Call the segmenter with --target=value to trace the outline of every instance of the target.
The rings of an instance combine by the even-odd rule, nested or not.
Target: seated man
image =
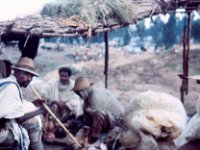
[[[27,130],[30,141],[30,145],[29,147],[33,150],[43,150],[43,145],[41,140],[42,124],[40,116],[36,116],[32,118],[31,118],[26,121],[24,121],[21,125]],[[0,67],[2,68],[0,77],[5,78],[10,76],[12,68],[11,69],[12,63],[8,60],[7,60],[3,59],[5,60],[0,60]],[[24,113],[29,113],[29,112],[37,110],[37,107],[32,103],[23,99],[23,107]],[[24,96],[24,90],[23,92],[23,98]]]
[[[32,79],[33,76],[38,76],[38,75],[35,71],[35,65],[33,60],[27,57],[21,57],[17,63],[13,68],[14,73],[8,77],[6,78],[0,79],[0,100],[1,98],[0,105],[0,148],[3,149],[12,149],[17,148],[24,149],[28,149],[29,143],[29,139],[28,135],[26,131],[21,125],[22,123],[31,118],[39,114],[44,112],[43,108],[37,109],[28,113],[25,113],[23,109],[24,105],[24,101],[22,97],[22,92],[20,87],[27,87]]]
[[[59,69],[59,79],[53,79],[49,81],[48,82],[48,83],[44,85],[42,90],[41,92],[43,97],[48,100],[51,101],[53,101],[52,106],[52,107],[54,111],[61,120],[61,121],[65,122],[67,119],[67,117],[69,114],[65,114],[70,112],[71,115],[74,115],[76,118],[82,115],[83,113],[82,107],[83,103],[79,97],[72,91],[70,90],[72,89],[74,85],[74,81],[71,79],[70,78],[72,73],[70,68],[66,67],[63,67]],[[69,110],[69,111],[67,110],[68,108]]]

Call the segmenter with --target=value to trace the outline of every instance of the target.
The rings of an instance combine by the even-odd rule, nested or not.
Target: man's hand
[[[33,101],[33,104],[38,107],[43,106],[43,103],[45,103],[45,100],[43,99],[37,99]]]
[[[44,115],[48,112],[44,106],[43,106],[39,108],[40,113]]]

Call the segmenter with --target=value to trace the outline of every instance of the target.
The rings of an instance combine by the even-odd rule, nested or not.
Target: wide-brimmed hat
[[[200,80],[200,75],[189,76],[185,76],[182,74],[178,74],[178,76],[182,79],[189,79]]]
[[[74,88],[71,90],[76,91],[84,90],[88,88],[92,85],[94,84],[90,82],[87,78],[83,77],[78,77],[75,82]]]
[[[27,72],[28,72],[35,76],[39,76],[39,74],[35,71],[36,69],[35,64],[33,59],[26,57],[20,57],[16,65],[12,66],[13,69],[21,70]]]

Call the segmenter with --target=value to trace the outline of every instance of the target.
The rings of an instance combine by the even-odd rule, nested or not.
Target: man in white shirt
[[[12,76],[11,74],[10,76],[6,78],[0,79],[0,100],[1,98],[0,105],[0,123],[1,121],[0,128],[0,148],[3,149],[13,149],[17,147],[23,150],[24,150],[28,149],[29,143],[29,141],[28,136],[26,131],[20,124],[33,117],[39,114],[44,112],[43,108],[40,108],[34,111],[25,114],[23,110],[23,99],[20,87],[22,87],[26,88],[29,84],[31,81],[33,76],[38,76],[38,75],[35,71],[35,65],[33,60],[27,57],[21,57],[18,61],[16,65],[11,68],[15,71],[14,72]]]
[[[74,81],[70,78],[72,73],[70,68],[66,67],[61,67],[58,72],[59,74],[59,79],[55,79],[49,80],[47,84],[44,85],[42,92],[43,97],[48,100],[53,101],[58,106],[56,114],[60,117],[61,120],[65,119],[63,118],[64,116],[62,109],[65,109],[65,105],[70,110],[70,114],[72,114],[76,117],[78,117],[82,115],[83,113],[83,108],[82,110],[83,102],[79,97],[78,95],[77,95],[71,90],[74,86]]]

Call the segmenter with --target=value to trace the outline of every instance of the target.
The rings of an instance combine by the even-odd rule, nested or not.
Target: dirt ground
[[[122,48],[110,47],[109,67],[108,78],[108,89],[112,91],[119,99],[125,106],[136,94],[148,90],[157,90],[169,93],[180,98],[180,88],[182,81],[177,75],[177,73],[182,73],[182,51],[180,46],[179,51],[173,52],[175,51],[161,52],[160,54],[156,54],[152,52],[136,53],[128,53],[124,52]],[[62,64],[72,67],[77,72],[72,78],[83,75],[88,77],[91,81],[100,86],[105,86],[104,65],[104,61],[103,57],[99,59],[91,59],[87,61],[77,62],[76,63],[68,61],[68,62]],[[189,88],[188,93],[185,97],[184,104],[188,114],[192,114],[195,113],[195,106],[197,98],[199,93],[200,85],[196,84],[196,80],[189,80]],[[199,60],[200,56],[200,44],[195,46],[191,46],[190,58],[189,67],[190,65],[189,73],[190,75],[199,74],[200,72]],[[44,75],[44,79],[49,79],[57,76],[57,69]]]
[[[118,47],[110,46],[109,49],[110,56],[109,56],[108,89],[111,90],[119,99],[125,106],[134,96],[140,92],[148,90],[157,90],[169,93],[180,98],[180,88],[182,80],[177,76],[177,73],[182,73],[182,47],[180,46],[175,50],[167,51],[163,51],[156,55],[154,52],[146,52],[138,53],[128,52],[123,49]],[[102,45],[95,44],[88,47],[83,47],[87,50],[81,50],[82,54],[76,54],[78,49],[80,53],[80,45],[69,45],[64,48],[64,51],[46,50],[39,48],[37,57],[36,58],[37,71],[41,74],[41,78],[46,80],[57,77],[57,68],[60,66],[68,66],[72,68],[74,73],[72,77],[74,79],[79,76],[83,75],[88,77],[94,83],[99,86],[105,86],[104,65],[104,55],[102,51]],[[196,80],[189,80],[189,88],[188,93],[185,97],[184,105],[189,115],[195,113],[195,104],[199,93],[200,85],[196,84]],[[191,45],[189,68],[189,75],[200,74],[200,67],[199,63],[200,57],[200,45]],[[18,52],[17,48],[5,48],[5,53],[10,60],[15,64],[21,52]]]
[[[110,46],[108,81],[108,89],[112,91],[118,98],[124,106],[131,100],[133,99],[136,94],[148,90],[156,90],[169,93],[180,98],[180,88],[182,80],[177,75],[177,73],[182,73],[182,48],[178,46],[178,50],[163,51],[156,55],[154,52],[131,53],[126,51],[122,48]],[[67,66],[71,67],[74,73],[72,77],[74,79],[79,76],[85,76],[87,77],[98,86],[105,86],[104,65],[104,56],[100,45],[91,45],[89,52],[87,49],[87,56],[83,50],[83,54],[77,54],[77,50],[81,46],[77,45],[70,45],[65,47],[64,51],[46,50],[39,48],[36,60],[37,70],[41,76],[40,78],[46,80],[58,77],[57,70],[60,66]],[[200,84],[197,84],[195,80],[189,80],[189,86],[188,93],[185,97],[184,105],[188,114],[191,115],[195,113],[195,106],[198,95],[199,94]],[[191,46],[189,67],[189,75],[200,74],[200,67],[199,63],[200,57],[200,45],[194,45],[196,46]],[[5,47],[4,51],[8,59],[14,64],[15,64],[20,55],[17,47]],[[63,146],[44,144],[44,148],[48,150],[54,150],[52,149],[62,150]]]

